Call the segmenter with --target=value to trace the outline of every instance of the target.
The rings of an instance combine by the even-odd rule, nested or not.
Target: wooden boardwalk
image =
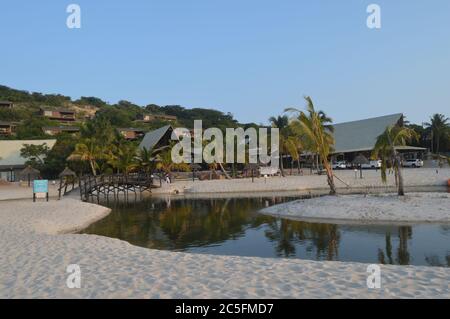
[[[122,195],[127,200],[130,194],[134,194],[135,199],[137,199],[138,193],[141,198],[143,192],[147,191],[150,192],[152,188],[160,187],[160,185],[154,185],[152,175],[141,173],[132,173],[130,174],[98,175],[94,176],[90,175],[84,176],[79,179],[79,187],[81,200],[86,201],[96,199],[98,203],[102,197],[103,198],[109,201],[110,196],[115,199],[119,199]]]

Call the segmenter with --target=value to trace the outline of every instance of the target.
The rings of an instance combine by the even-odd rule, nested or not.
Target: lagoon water
[[[421,265],[450,267],[450,224],[389,225],[341,225],[322,223],[313,223],[283,219],[259,214],[258,210],[268,206],[300,198],[296,196],[282,196],[278,194],[265,194],[258,197],[241,195],[233,198],[189,198],[182,196],[150,197],[141,201],[125,203],[114,203],[109,206],[114,209],[111,214],[82,232],[121,239],[135,245],[155,249],[211,254],[284,258],[297,258],[313,260],[327,260],[406,265]]]

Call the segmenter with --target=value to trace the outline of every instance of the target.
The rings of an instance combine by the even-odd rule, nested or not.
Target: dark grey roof
[[[145,129],[135,128],[131,128],[131,127],[129,128],[117,128],[118,131],[124,131],[139,132],[145,132]]]
[[[395,149],[399,151],[426,151],[427,149],[427,148],[411,146],[405,145],[407,146],[396,146]]]
[[[70,131],[76,131],[76,132],[80,131],[80,129],[79,127],[71,126],[46,126],[42,128],[44,129],[42,130],[53,130]]]
[[[334,139],[335,137],[334,153],[355,152],[372,150],[375,145],[377,137],[383,133],[387,127],[397,124],[404,114],[399,113],[373,118],[337,124],[334,125]]]
[[[3,121],[0,121],[0,125],[5,126],[12,126],[16,125],[16,123]]]
[[[43,106],[39,108],[43,111],[63,112],[61,113],[76,113],[76,111],[71,109],[65,108],[54,108]]]
[[[149,150],[152,150],[165,135],[168,131],[172,131],[173,130],[171,126],[169,124],[158,129],[152,131],[145,134],[144,138],[140,144],[139,147],[141,149],[145,148]]]

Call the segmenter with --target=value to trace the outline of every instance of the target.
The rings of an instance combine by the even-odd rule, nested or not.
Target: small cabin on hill
[[[127,140],[136,140],[140,138],[144,137],[145,133],[146,132],[142,129],[134,128],[117,128],[117,131]]]
[[[44,108],[40,108],[40,115],[41,115],[51,120],[53,120],[61,122],[72,122],[76,121],[75,112],[75,111],[67,109],[58,109],[52,110]]]
[[[0,136],[8,137],[11,136],[15,135],[17,126],[17,124],[12,122],[8,122],[0,121]]]
[[[0,109],[12,109],[13,107],[13,102],[5,101],[0,101]]]

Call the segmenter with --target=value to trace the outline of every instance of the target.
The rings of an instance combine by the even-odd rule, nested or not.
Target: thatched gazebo
[[[39,178],[40,174],[40,171],[32,167],[30,166],[32,165],[28,165],[25,169],[22,170],[19,174],[20,179],[24,178],[25,179],[28,181],[28,187],[32,186],[31,185],[31,181],[36,179]]]
[[[362,173],[362,165],[366,164],[370,164],[370,162],[364,155],[360,154],[355,157],[355,158],[352,162],[352,164],[358,166],[360,171],[360,176],[361,180],[363,178]]]
[[[72,185],[71,191],[75,188],[75,181],[77,177],[76,173],[66,166],[64,170],[59,174],[60,183],[58,191],[59,191],[59,198],[61,198],[61,192],[64,187],[64,194],[66,194],[68,185]]]

